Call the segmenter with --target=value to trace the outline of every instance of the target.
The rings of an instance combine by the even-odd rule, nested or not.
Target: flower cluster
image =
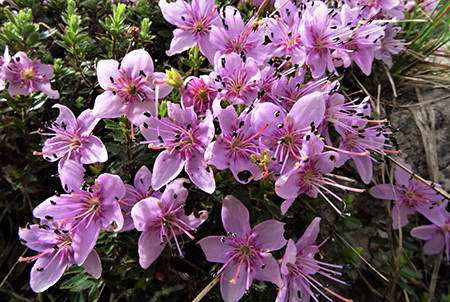
[[[31,289],[40,292],[55,284],[67,267],[76,264],[98,279],[101,273],[100,260],[94,249],[100,232],[123,232],[135,229],[140,232],[138,247],[140,266],[146,270],[168,246],[183,258],[183,246],[179,241],[181,236],[196,240],[192,233],[209,218],[206,210],[186,216],[185,209],[189,190],[183,186],[190,183],[209,195],[216,191],[217,171],[228,169],[239,184],[266,179],[278,196],[285,200],[280,207],[284,215],[301,193],[311,197],[323,196],[339,215],[347,216],[344,200],[329,187],[361,193],[365,190],[344,186],[325,175],[352,160],[362,181],[368,185],[372,179],[372,163],[377,161],[377,154],[398,153],[389,142],[392,133],[384,120],[374,120],[368,99],[348,101],[338,91],[341,83],[333,79],[339,68],[356,65],[369,76],[375,57],[391,65],[391,56],[403,49],[403,42],[395,39],[396,29],[380,20],[402,18],[399,1],[367,1],[361,10],[359,1],[342,1],[330,7],[320,1],[274,1],[276,10],[263,19],[256,15],[245,21],[237,8],[214,6],[214,1],[200,0],[167,2],[159,0],[162,16],[177,28],[167,54],[172,56],[196,46],[212,66],[211,73],[179,79],[175,85],[169,73],[156,72],[150,54],[143,49],[132,50],[120,60],[99,60],[96,67],[98,83],[101,89],[93,107],[82,112],[77,119],[65,105],[53,105],[61,111],[56,120],[45,126],[51,133],[39,131],[42,136],[52,136],[35,155],[42,155],[49,162],[58,161],[58,174],[65,193],[51,196],[34,209],[33,214],[41,223],[19,230],[20,241],[40,254],[19,259],[23,261],[37,260],[31,274]],[[231,194],[223,197],[222,220],[227,236],[211,236],[198,241],[208,261],[224,264],[217,274],[221,276],[221,291],[224,301],[238,301],[251,286],[253,279],[274,283],[280,288],[277,301],[307,301],[317,294],[334,296],[344,301],[349,301],[325,287],[311,276],[318,273],[340,283],[346,283],[332,276],[343,266],[329,264],[315,259],[321,245],[314,245],[319,232],[320,218],[316,218],[297,242],[284,238],[284,223],[276,220],[266,220],[251,228],[249,210]],[[103,173],[90,185],[85,183],[85,165],[107,162],[108,158],[106,147],[93,131],[100,119],[124,116],[130,121],[134,141],[159,152],[151,169],[142,166],[134,177],[134,186],[124,183],[118,175]],[[402,198],[395,211],[394,227],[407,224],[407,215],[416,209],[440,227],[430,235],[419,228],[412,235],[429,240],[429,251],[443,248],[439,238],[448,238],[447,216],[442,205],[431,210],[427,204],[436,202],[425,189],[398,171],[395,176],[399,186],[390,194],[384,184],[371,189],[373,196],[388,199]],[[50,66],[28,59],[24,53],[18,53],[11,59],[6,49],[1,65],[0,86],[7,82],[10,95],[28,94],[32,91],[43,91],[51,98],[58,98],[48,82],[53,76]],[[159,99],[168,96],[175,86],[182,97],[179,102],[172,100],[160,104]],[[282,249],[287,244],[284,257],[277,261],[272,252]],[[330,196],[343,203],[342,207],[335,205]],[[184,171],[188,178],[177,178]],[[135,128],[141,130],[134,138]]]

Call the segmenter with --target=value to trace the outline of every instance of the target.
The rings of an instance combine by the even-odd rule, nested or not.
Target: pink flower
[[[52,90],[50,84],[50,79],[54,78],[53,70],[53,66],[47,64],[43,64],[38,60],[34,61],[28,58],[24,52],[19,52],[14,55],[11,62],[7,66],[5,72],[5,79],[9,80],[10,84],[7,90],[12,98],[15,95],[26,95],[36,91],[41,91],[47,94],[50,99],[58,99],[59,95],[58,91]]]
[[[215,262],[224,263],[224,265],[217,274],[222,273],[220,284],[222,296],[225,302],[231,302],[238,301],[250,288],[253,278],[262,281],[269,281],[276,284],[281,287],[282,285],[278,263],[269,252],[281,249],[286,243],[284,236],[284,223],[273,220],[268,220],[261,223],[251,229],[249,222],[249,213],[246,207],[238,200],[229,194],[223,199],[222,214],[222,220],[227,236],[210,236],[199,241],[208,261]]]
[[[188,193],[187,189],[183,187],[183,183],[189,180],[180,178],[167,185],[164,192],[160,198],[150,197],[139,201],[132,209],[131,214],[135,224],[136,229],[142,233],[139,239],[139,253],[140,265],[145,269],[151,265],[161,253],[167,244],[172,248],[176,248],[182,257],[182,252],[180,246],[176,237],[181,234],[187,234],[191,239],[195,239],[188,231],[194,230],[208,218],[208,213],[205,211],[199,211],[200,217],[196,219],[193,213],[189,216],[185,215],[184,207]],[[175,247],[171,241],[173,237],[175,244]]]
[[[107,151],[101,140],[97,137],[90,134],[100,119],[93,117],[92,110],[88,109],[82,112],[77,119],[75,117],[71,110],[65,106],[60,104],[56,104],[52,107],[60,109],[60,115],[47,129],[55,133],[46,133],[40,132],[41,135],[48,136],[54,136],[45,142],[42,152],[34,152],[34,155],[43,155],[45,159],[51,162],[59,160],[58,167],[59,176],[63,187],[67,186],[66,191],[70,189],[79,189],[83,183],[83,179],[85,170],[82,165],[108,161],[108,156]]]

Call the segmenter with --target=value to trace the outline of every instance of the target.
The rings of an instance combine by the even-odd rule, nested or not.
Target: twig
[[[3,287],[4,283],[5,283],[9,276],[15,268],[19,262],[17,262],[19,261],[15,262],[11,269],[9,271],[0,284],[0,288]],[[28,248],[26,248],[22,254],[21,257],[23,257],[28,250]]]
[[[199,302],[218,282],[220,280],[221,274],[219,274],[216,278],[211,281],[199,294],[192,302]]]
[[[429,297],[428,302],[432,302],[434,298],[434,295],[437,281],[439,269],[442,261],[442,253],[443,252],[439,253],[434,266],[430,284],[429,289],[429,293],[428,291]]]
[[[347,246],[351,248],[354,253],[365,263],[374,271],[385,281],[388,283],[390,282],[386,277],[377,270],[366,260],[347,242],[344,238],[337,233],[335,233]]]
[[[386,72],[386,74],[388,78],[391,85],[394,97],[394,104],[395,102],[395,97],[396,99],[398,95],[397,94],[396,87],[391,74],[390,73],[389,68],[385,65],[387,64],[382,64],[382,65]]]
[[[360,271],[359,269],[355,267],[355,269],[359,276],[363,281],[372,293],[381,298],[385,297],[373,287],[370,283],[364,276]]]

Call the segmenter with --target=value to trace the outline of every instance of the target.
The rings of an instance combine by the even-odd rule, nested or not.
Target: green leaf
[[[348,228],[353,229],[361,228],[362,226],[361,222],[357,219],[353,217],[344,217],[343,220],[344,226]]]
[[[90,275],[86,274],[79,274],[62,283],[60,287],[62,289],[70,289],[76,285],[78,285],[90,278]]]

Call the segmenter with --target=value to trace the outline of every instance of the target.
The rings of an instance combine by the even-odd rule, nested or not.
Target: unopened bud
[[[179,73],[173,68],[170,69],[172,70],[166,70],[166,74],[169,81],[167,81],[167,84],[173,87],[178,89],[182,87],[183,87],[183,81]]]

